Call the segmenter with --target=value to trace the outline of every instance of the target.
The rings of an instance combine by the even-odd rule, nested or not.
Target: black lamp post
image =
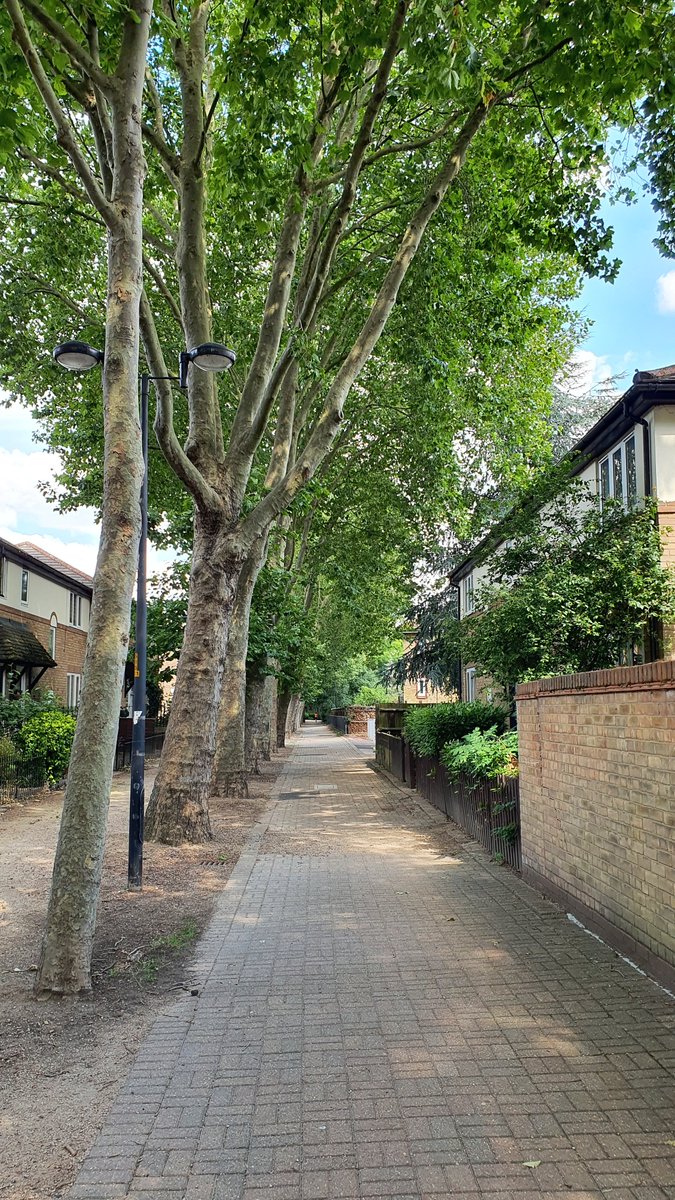
[[[148,457],[148,409],[150,382],[167,380],[178,383],[181,389],[186,389],[190,364],[210,373],[229,369],[237,359],[235,353],[220,343],[206,343],[179,355],[179,376],[155,376],[144,373],[140,379],[140,415],[144,472],[141,493],[141,529],[138,556],[135,653],[134,666],[132,741],[129,829],[128,890],[140,890],[142,886],[143,852],[146,697],[147,649],[147,597]],[[56,362],[70,371],[87,371],[103,363],[104,353],[83,342],[71,341],[59,345],[52,354]]]

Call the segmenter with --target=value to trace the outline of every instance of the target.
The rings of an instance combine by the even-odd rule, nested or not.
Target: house
[[[70,709],[77,706],[80,692],[94,581],[86,574],[30,542],[15,545],[0,538],[0,694],[11,699],[37,686],[52,690]]]
[[[427,676],[421,675],[417,678],[406,679],[399,691],[399,702],[418,705],[434,704],[454,701],[458,698],[455,692],[449,692],[437,687]],[[407,628],[402,630],[403,642],[403,655],[407,658],[416,645],[416,630]]]
[[[639,502],[640,497],[653,497],[657,500],[660,526],[665,530],[664,562],[675,566],[675,513],[675,365],[651,371],[637,371],[628,390],[574,446],[567,457],[571,467],[571,475],[584,481],[596,495],[621,501],[626,507]],[[508,541],[509,519],[508,514],[449,575],[449,580],[458,590],[460,619],[475,611],[475,596],[479,587],[487,580],[489,558]],[[643,646],[631,653],[629,664],[675,656],[673,631],[665,631],[666,637],[647,636]],[[489,698],[490,680],[478,677],[473,666],[462,663],[461,680],[462,699]]]

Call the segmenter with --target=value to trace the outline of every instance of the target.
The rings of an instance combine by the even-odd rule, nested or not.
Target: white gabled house
[[[675,527],[675,492],[675,365],[651,371],[637,371],[629,388],[598,422],[578,441],[569,454],[572,475],[584,481],[597,496],[621,500],[626,507],[639,503],[641,497],[653,497],[657,502],[660,525],[666,532],[664,543],[664,562],[675,567]],[[449,580],[458,590],[460,619],[475,612],[475,593],[487,579],[489,558],[508,541],[509,518],[508,514],[449,575]],[[634,661],[652,661],[659,657],[675,657],[674,643],[672,636],[664,638],[646,638],[644,647]],[[490,681],[477,678],[475,668],[469,664],[461,664],[461,699],[470,700],[484,693]]]

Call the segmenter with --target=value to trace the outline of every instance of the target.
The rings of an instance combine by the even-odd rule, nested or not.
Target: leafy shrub
[[[358,706],[371,707],[391,700],[394,695],[381,685],[366,685],[361,686],[351,702],[351,705]]]
[[[12,738],[25,724],[37,715],[43,713],[62,712],[62,706],[59,700],[52,691],[47,690],[43,693],[34,695],[26,693],[16,700],[10,700],[0,696],[0,733]]]
[[[424,757],[437,757],[448,742],[457,741],[475,729],[486,730],[493,728],[503,730],[507,714],[497,706],[477,701],[417,706],[406,711],[404,723],[404,735],[415,754]]]
[[[487,730],[474,729],[460,740],[449,743],[441,750],[440,758],[451,778],[464,774],[469,776],[477,781],[506,776],[512,777],[518,775],[518,736],[516,731],[499,734],[494,726]]]
[[[51,786],[57,786],[67,770],[76,722],[72,715],[57,711],[48,711],[37,714],[23,725],[16,737],[17,744],[26,758],[43,758],[45,763],[46,777]]]

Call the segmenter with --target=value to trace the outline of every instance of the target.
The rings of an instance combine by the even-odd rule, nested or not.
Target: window
[[[79,701],[82,677],[80,674],[67,674],[67,694],[66,703],[68,708],[73,709],[77,707]]]
[[[56,660],[56,640],[58,623],[56,615],[52,614],[50,621],[49,652],[52,659]]]
[[[6,583],[7,561],[4,557],[0,557],[0,596],[6,596]]]
[[[77,627],[81,627],[82,622],[81,618],[82,614],[82,597],[71,591],[70,598],[69,620],[70,624]]]
[[[467,702],[476,700],[476,672],[475,668],[468,668],[465,673],[466,677],[466,694],[465,698]]]
[[[418,680],[417,693],[417,697],[426,697],[428,694],[428,680],[421,678]]]
[[[615,499],[621,502],[626,509],[636,504],[638,491],[637,482],[637,465],[635,436],[632,435],[609,455],[599,463],[599,487],[601,500]]]
[[[463,579],[463,615],[468,615],[474,612],[474,599],[473,576],[472,574]]]
[[[22,603],[28,603],[29,574],[28,570],[23,569],[21,575],[21,585],[20,598]]]

